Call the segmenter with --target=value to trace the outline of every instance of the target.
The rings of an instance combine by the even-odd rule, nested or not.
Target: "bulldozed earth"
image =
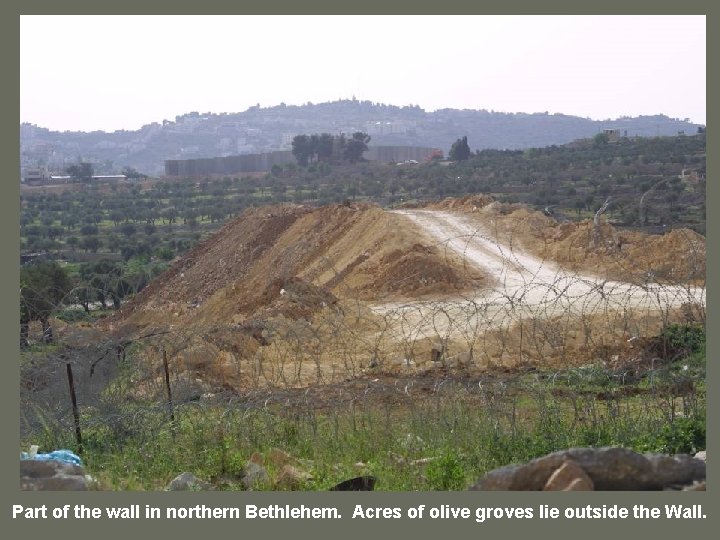
[[[150,335],[160,336],[141,352],[154,365],[163,353],[174,367],[208,392],[224,389],[238,392],[271,387],[298,387],[342,383],[361,378],[426,376],[432,370],[463,372],[469,376],[492,369],[525,369],[529,366],[562,367],[600,362],[607,364],[642,363],[653,353],[642,345],[669,322],[704,321],[705,238],[690,230],[674,230],[658,237],[617,229],[603,221],[597,230],[591,221],[564,223],[522,206],[501,204],[484,195],[442,201],[425,207],[388,211],[372,204],[348,204],[320,207],[285,205],[250,209],[224,226],[217,234],[195,247],[103,324],[103,330],[129,343]]]
[[[513,251],[528,253],[561,266],[566,270],[612,280],[636,284],[651,283],[704,286],[706,254],[705,237],[690,229],[673,229],[662,235],[650,235],[628,229],[619,229],[601,220],[598,241],[594,242],[594,226],[592,220],[560,223],[553,217],[518,204],[503,204],[487,196],[468,196],[461,198],[450,198],[424,207],[431,210],[447,211],[464,216],[495,242]]]

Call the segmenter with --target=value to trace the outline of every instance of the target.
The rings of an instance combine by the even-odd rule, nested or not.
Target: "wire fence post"
[[[72,405],[75,430],[76,441],[78,449],[78,453],[82,453],[83,451],[82,433],[81,433],[79,413],[77,403],[74,381],[71,363],[67,361],[66,368]]]
[[[163,364],[165,377],[165,381],[167,393],[169,415],[171,424],[171,429],[173,437],[175,436],[175,420],[171,388],[170,381],[169,368],[167,356],[167,352],[163,346]]]

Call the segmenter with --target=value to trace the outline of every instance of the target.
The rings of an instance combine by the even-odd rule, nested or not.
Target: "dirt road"
[[[414,222],[426,235],[453,254],[461,256],[465,264],[478,266],[496,279],[492,289],[482,290],[462,298],[428,301],[387,303],[373,307],[375,312],[402,324],[404,339],[413,334],[418,336],[443,335],[508,325],[522,317],[545,318],[561,315],[581,316],[595,315],[610,311],[642,313],[663,310],[689,303],[705,304],[705,288],[661,285],[654,283],[639,285],[606,280],[598,277],[569,272],[546,260],[542,260],[514,247],[498,242],[490,229],[490,222],[484,230],[463,216],[447,212],[427,210],[399,210],[393,211]]]

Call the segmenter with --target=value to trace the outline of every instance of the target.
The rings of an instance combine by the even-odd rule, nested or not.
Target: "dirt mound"
[[[356,375],[379,348],[370,337],[377,332],[385,333],[365,303],[455,293],[461,290],[478,288],[488,281],[480,271],[468,269],[402,216],[389,213],[376,206],[347,204],[316,208],[287,205],[248,210],[192,250],[105,323],[105,329],[131,340],[139,336],[156,335],[159,342],[144,351],[148,365],[158,366],[159,350],[165,350],[171,363],[194,382],[214,388],[246,388],[261,385],[305,385],[329,378]]]
[[[371,300],[451,293],[481,285],[484,278],[478,271],[469,272],[400,217],[372,205],[339,205],[317,208],[287,205],[248,210],[190,252],[128,304],[110,322],[114,327],[131,325],[135,328],[172,324],[176,327],[195,325],[239,324],[260,318],[310,319],[320,310],[334,306],[339,299]]]
[[[452,293],[465,289],[481,287],[487,280],[475,269],[460,268],[459,262],[453,259],[439,260],[436,248],[417,243],[406,249],[396,249],[384,256],[377,263],[368,267],[368,271],[377,277],[375,281],[360,289],[364,296],[371,297],[379,293],[386,297],[395,295],[412,296],[438,295]]]
[[[303,207],[267,207],[247,210],[242,217],[231,221],[224,226],[211,238],[199,244],[136,297],[133,304],[137,305],[167,302],[178,302],[185,301],[192,304],[199,304],[218,290],[227,285],[237,276],[247,272],[253,260],[260,258],[295,221],[311,210]]]
[[[662,235],[650,235],[630,230],[620,230],[602,220],[600,228],[600,234],[596,242],[592,220],[560,223],[540,212],[517,205],[502,205],[494,201],[476,210],[469,209],[470,203],[454,204],[448,201],[447,205],[473,217],[484,229],[490,231],[500,242],[526,250],[538,257],[549,259],[571,270],[593,274],[609,279],[633,283],[704,284],[706,255],[705,238],[696,232],[688,229],[674,229]]]
[[[444,210],[476,211],[489,205],[496,202],[491,196],[479,194],[481,195],[469,195],[458,198],[449,197],[439,202],[430,204],[425,207],[429,209]]]
[[[297,277],[287,279],[276,279],[263,294],[266,306],[261,311],[259,315],[260,319],[279,317],[283,317],[294,320],[301,319],[311,320],[314,314],[323,309],[330,308],[337,305],[338,298],[326,289],[307,282]]]
[[[593,222],[585,221],[578,223],[568,223],[553,226],[547,231],[536,230],[532,233],[537,239],[543,241],[543,249],[537,250],[537,255],[546,256],[564,265],[597,273],[603,271],[608,278],[636,283],[655,282],[673,284],[693,283],[698,284],[705,281],[705,265],[706,255],[705,238],[694,231],[686,229],[673,230],[663,235],[649,235],[632,231],[620,231],[606,223],[601,224],[600,242],[594,243]]]
[[[157,354],[161,347],[190,374],[213,387],[245,388],[266,385],[305,386],[359,376],[378,359],[404,370],[420,364],[412,351],[429,360],[431,351],[422,349],[422,339],[432,339],[426,325],[435,333],[443,331],[443,323],[460,311],[463,343],[453,344],[453,352],[462,353],[472,346],[477,366],[508,365],[518,362],[565,365],[573,358],[587,358],[598,347],[610,342],[589,317],[560,324],[547,312],[537,320],[522,319],[517,337],[504,327],[486,333],[473,324],[494,323],[496,306],[491,301],[489,311],[456,302],[460,294],[496,285],[493,235],[503,245],[516,249],[516,258],[526,252],[581,272],[622,281],[646,283],[650,281],[684,282],[705,279],[705,238],[691,231],[678,230],[659,237],[618,230],[604,222],[597,242],[590,222],[559,224],[552,218],[517,205],[503,205],[484,195],[441,201],[438,214],[464,213],[460,223],[441,239],[401,212],[387,212],[376,206],[344,204],[317,208],[287,205],[248,210],[186,255],[107,322],[129,338],[156,329],[169,330],[160,339],[167,341],[148,353],[148,362],[158,365]],[[442,295],[450,295],[454,303],[428,315],[418,307],[405,308],[408,299],[421,300],[435,311]],[[628,320],[616,313],[606,313],[605,326],[627,330]],[[478,265],[467,261],[474,245],[482,256]],[[484,232],[477,241],[474,220]],[[453,249],[453,243],[462,242],[465,249]]]

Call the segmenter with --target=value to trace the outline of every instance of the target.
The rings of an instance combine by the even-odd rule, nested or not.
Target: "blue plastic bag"
[[[57,450],[47,453],[38,453],[33,456],[26,452],[21,452],[20,459],[27,460],[50,461],[50,460],[59,461],[76,465],[82,466],[82,462],[81,458],[71,451],[64,449]]]

